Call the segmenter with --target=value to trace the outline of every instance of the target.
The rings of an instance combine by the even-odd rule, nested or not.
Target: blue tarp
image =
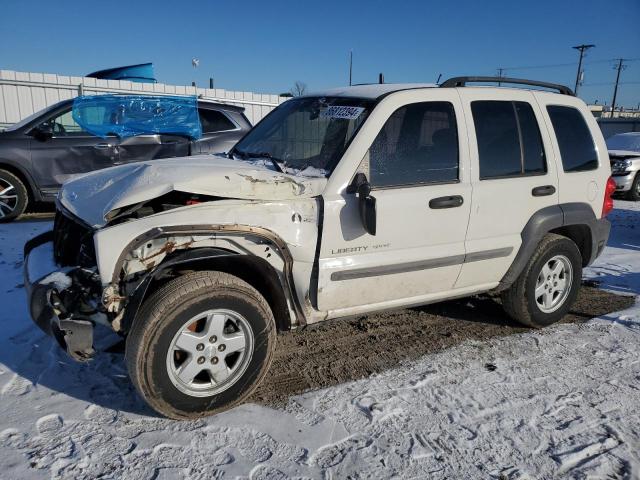
[[[124,95],[78,96],[74,101],[72,112],[73,118],[83,129],[95,135],[103,138],[113,134],[119,137],[128,137],[146,134],[172,134],[185,136],[194,139],[202,138],[202,129],[198,113],[196,97],[172,96]]]
[[[140,64],[111,68],[102,70],[91,73],[85,76],[94,78],[103,79],[126,80],[134,82],[145,83],[158,83],[155,78],[153,64],[151,63],[143,63],[145,64]]]

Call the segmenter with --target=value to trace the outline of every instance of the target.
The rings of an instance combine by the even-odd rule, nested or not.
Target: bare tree
[[[297,96],[301,96],[305,94],[307,90],[307,85],[303,82],[299,81],[295,81],[294,85],[290,91],[291,95],[295,97]]]

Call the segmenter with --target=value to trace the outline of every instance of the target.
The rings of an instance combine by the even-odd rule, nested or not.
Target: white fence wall
[[[115,80],[106,80],[84,77],[63,76],[54,74],[21,72],[0,69],[0,127],[8,126],[52,104],[78,96],[80,92],[86,95],[109,93],[163,94],[182,95],[197,95],[210,100],[244,107],[247,118],[254,124],[287,98],[276,95],[202,88],[161,84],[143,83]]]

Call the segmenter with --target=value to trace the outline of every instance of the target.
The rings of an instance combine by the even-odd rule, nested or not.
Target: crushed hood
[[[106,215],[113,210],[153,199],[173,191],[235,199],[258,200],[282,200],[313,197],[321,194],[327,180],[323,177],[308,177],[283,173],[250,163],[219,156],[204,155],[139,162],[100,170],[76,178],[64,184],[59,198],[65,208],[91,226],[98,227],[106,224]]]

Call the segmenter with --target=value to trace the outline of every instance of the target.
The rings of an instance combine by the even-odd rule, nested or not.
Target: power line
[[[593,82],[595,83],[582,84],[583,87],[598,86],[614,85],[616,83],[614,82]],[[619,85],[631,85],[640,84],[640,81],[630,81],[626,82],[619,82]]]
[[[574,66],[576,62],[571,62],[573,63],[554,64],[540,65],[529,66],[513,67],[503,67],[503,70],[524,70],[531,69],[548,68],[559,67]]]
[[[567,67],[571,67],[575,66],[575,61],[570,63],[547,64],[541,65],[534,65],[514,67],[501,67],[503,71],[512,70],[517,70],[540,69],[548,68]],[[583,62],[584,65],[589,65],[601,63],[606,63],[613,62],[619,60],[616,58],[611,58],[609,59],[602,59],[586,61]],[[636,58],[625,59],[625,62],[632,62],[639,61],[640,57]]]

